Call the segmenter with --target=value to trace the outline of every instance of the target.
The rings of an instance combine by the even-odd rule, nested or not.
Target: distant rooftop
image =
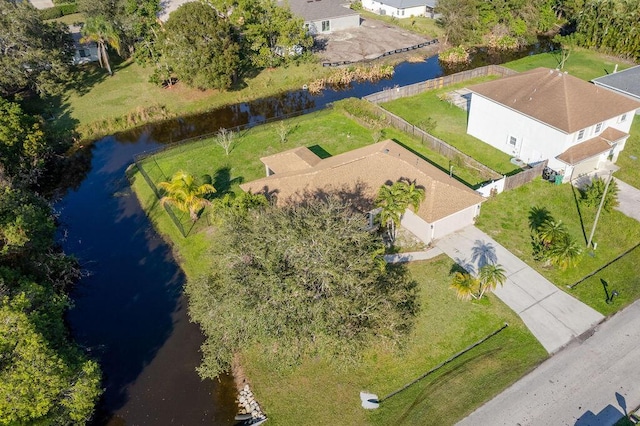
[[[596,85],[608,88],[626,95],[640,99],[640,65],[625,70],[603,76],[592,80]]]
[[[434,9],[437,3],[437,0],[379,0],[380,3],[399,9],[403,9],[422,6],[427,6]]]
[[[315,21],[354,15],[359,15],[359,13],[349,8],[349,2],[342,0],[287,0],[289,1],[279,2],[280,5],[284,5],[288,4],[292,12],[296,15],[301,17],[306,21]]]

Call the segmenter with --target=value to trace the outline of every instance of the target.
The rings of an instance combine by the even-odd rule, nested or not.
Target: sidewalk
[[[505,285],[497,288],[494,293],[505,303],[519,315],[532,333],[549,353],[554,353],[575,338],[592,328],[604,318],[601,314],[559,289],[545,278],[487,235],[472,225],[447,236],[437,242],[436,247],[467,269],[477,270],[483,256],[491,258],[505,269],[507,278]],[[482,256],[474,258],[474,253]]]
[[[627,216],[640,221],[640,190],[618,179],[615,179],[619,190],[618,197],[619,205],[615,208]]]

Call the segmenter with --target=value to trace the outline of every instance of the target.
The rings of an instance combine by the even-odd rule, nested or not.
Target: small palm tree
[[[548,247],[554,244],[555,242],[560,241],[568,237],[568,231],[566,225],[560,220],[556,222],[555,220],[547,220],[541,224],[537,231],[538,238],[544,245]]]
[[[500,265],[488,263],[479,268],[479,284],[480,292],[478,299],[482,298],[485,292],[490,292],[494,291],[498,284],[502,286],[506,280],[506,276],[504,268]]]
[[[80,41],[84,43],[96,42],[98,49],[98,58],[101,67],[106,67],[109,75],[112,75],[112,71],[110,66],[108,53],[106,46],[108,45],[115,49],[120,55],[120,38],[118,32],[111,22],[107,21],[103,16],[96,16],[98,17],[88,18],[82,30],[83,37]]]
[[[199,184],[193,176],[183,171],[178,171],[171,177],[170,181],[159,183],[159,187],[165,191],[166,195],[160,199],[162,204],[169,204],[173,205],[180,210],[189,213],[191,218],[195,222],[198,218],[198,212],[206,206],[212,204],[203,196],[217,192],[212,184]]]
[[[477,293],[480,284],[478,280],[474,277],[468,273],[464,272],[456,272],[453,278],[450,288],[456,290],[456,294],[459,300],[467,301],[472,299],[477,299],[476,293]]]
[[[577,242],[568,235],[565,236],[565,237],[554,242],[549,248],[547,253],[547,257],[550,263],[558,267],[563,270],[565,270],[570,266],[575,266],[578,262],[582,253],[582,248]]]

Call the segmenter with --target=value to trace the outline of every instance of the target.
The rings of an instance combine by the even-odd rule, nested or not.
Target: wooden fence
[[[537,164],[529,169],[523,170],[523,171],[505,178],[504,191],[512,190],[528,183],[537,177],[542,175],[544,168],[547,166],[548,160],[542,162]]]
[[[516,71],[497,65],[489,65],[433,79],[432,79],[410,85],[386,89],[364,97],[364,99],[375,104],[386,102],[405,97],[413,96],[427,91],[444,87],[463,82],[470,79],[490,75],[497,75],[502,77],[517,74]]]
[[[463,161],[466,166],[477,169],[483,173],[487,180],[492,179],[497,179],[502,177],[502,175],[474,159],[456,148],[437,138],[431,135],[425,131],[377,105],[376,106],[380,113],[383,114],[392,126],[404,132],[412,135],[420,139],[425,146],[451,160],[458,161]]]

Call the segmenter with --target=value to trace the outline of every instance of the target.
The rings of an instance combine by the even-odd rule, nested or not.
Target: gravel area
[[[324,62],[359,61],[375,58],[386,52],[415,45],[429,41],[430,39],[405,30],[381,21],[361,18],[361,24],[360,28],[338,31],[333,33],[316,36],[316,51]],[[427,51],[435,52],[439,47],[435,44],[407,53],[425,55]]]

